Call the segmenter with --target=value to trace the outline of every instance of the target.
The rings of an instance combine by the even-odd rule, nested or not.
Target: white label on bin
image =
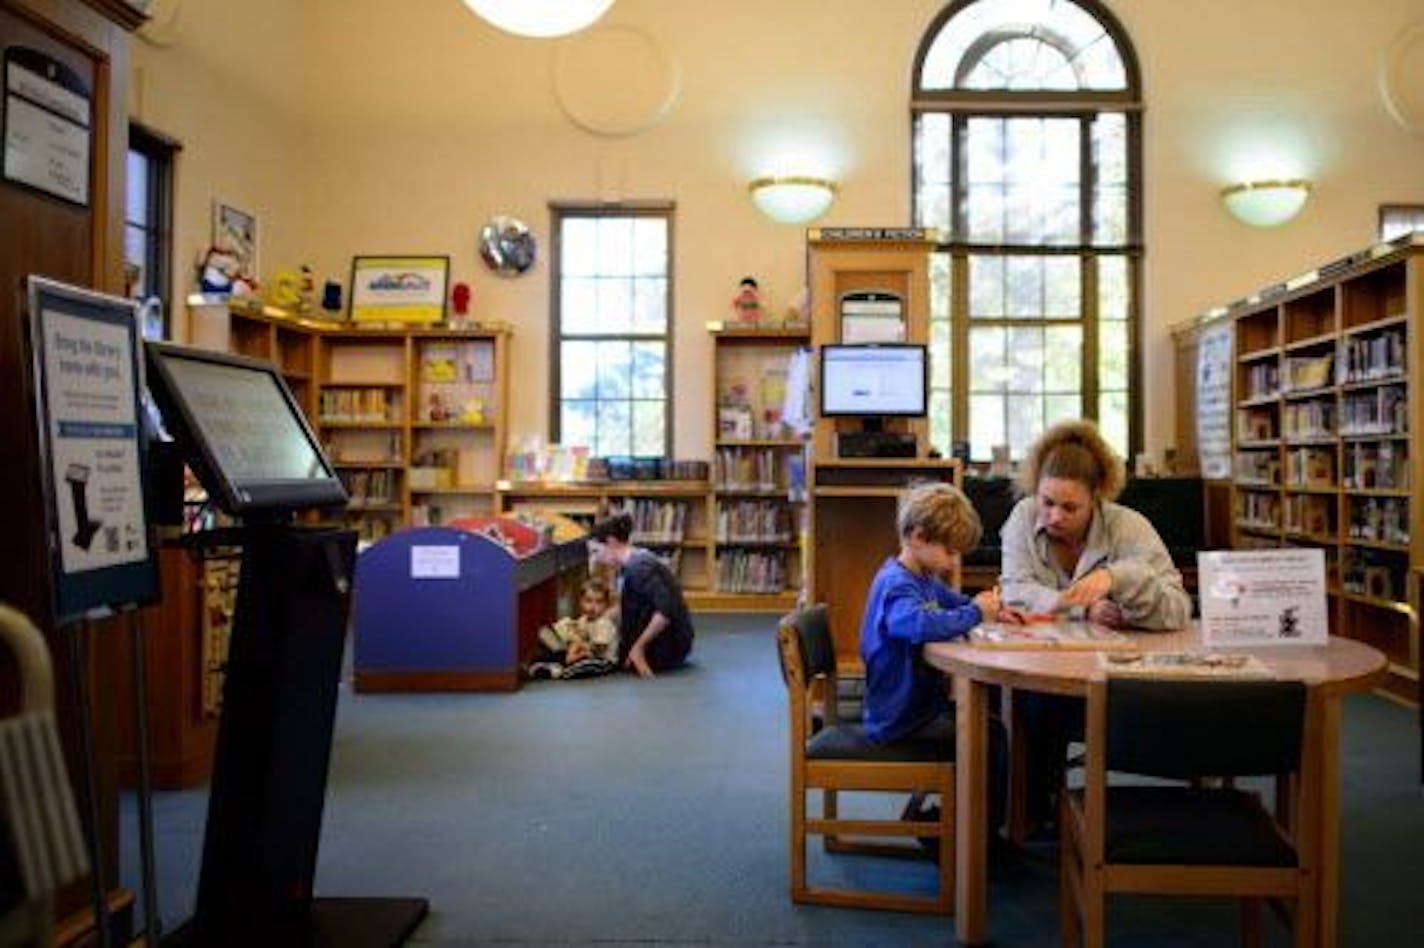
[[[411,546],[411,579],[458,579],[460,575],[460,547],[456,545],[441,545],[437,546]]]

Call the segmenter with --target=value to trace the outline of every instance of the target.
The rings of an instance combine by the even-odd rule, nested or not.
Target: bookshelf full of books
[[[1424,397],[1409,370],[1424,363],[1419,323],[1424,309],[1424,241],[1416,235],[1377,246],[1266,289],[1230,307],[1235,342],[1232,537],[1236,547],[1306,546],[1325,551],[1332,632],[1360,639],[1384,651],[1391,661],[1387,691],[1415,702],[1419,698],[1420,620],[1410,604],[1410,579],[1424,564],[1424,535],[1413,527],[1412,515],[1420,508],[1424,458],[1412,449],[1410,438],[1424,420]]]
[[[342,326],[317,333],[315,426],[351,498],[342,520],[359,531],[363,540],[377,540],[401,526],[436,523],[494,510],[494,486],[503,454],[508,331],[503,329],[449,328],[359,329]]]
[[[720,595],[757,601],[762,608],[779,609],[792,607],[803,585],[807,450],[807,428],[785,414],[789,403],[795,412],[799,394],[805,395],[806,350],[810,342],[809,327],[729,327],[714,324],[710,327],[714,352],[714,451],[712,460],[714,571],[714,589]]]

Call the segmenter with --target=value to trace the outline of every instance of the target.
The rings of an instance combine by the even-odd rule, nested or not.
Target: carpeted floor
[[[647,683],[625,676],[573,682],[537,682],[512,695],[357,695],[342,689],[317,884],[324,895],[421,895],[433,908],[413,941],[421,945],[946,945],[954,942],[949,919],[791,905],[787,895],[786,709],[769,616],[701,616],[694,666]],[[1348,701],[1345,717],[1341,944],[1360,947],[1424,943],[1424,799],[1417,782],[1417,724],[1413,713],[1379,698]],[[1003,862],[990,880],[991,929],[997,944],[1035,946],[1056,943],[1056,872],[1051,845],[1042,843]],[[1110,940],[1117,945],[1185,946],[1235,944],[1237,919],[1230,904],[1120,898],[1109,909]],[[192,912],[207,793],[161,793],[155,801],[160,903],[167,930]],[[934,885],[931,863],[813,854],[812,870],[926,892]],[[125,813],[124,885],[139,889],[132,811]],[[1288,944],[1279,927],[1270,926],[1268,945]]]

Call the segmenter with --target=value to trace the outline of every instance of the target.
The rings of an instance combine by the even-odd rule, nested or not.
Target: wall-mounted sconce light
[[[1229,212],[1244,223],[1259,227],[1274,227],[1285,223],[1295,217],[1304,206],[1311,191],[1310,183],[1302,179],[1246,182],[1229,186],[1221,190],[1221,197]]]
[[[792,224],[806,223],[824,214],[832,203],[837,192],[837,186],[829,180],[807,176],[779,176],[759,178],[751,182],[748,187],[753,201],[762,212],[777,222]]]
[[[517,35],[540,38],[562,36],[584,29],[600,18],[612,5],[615,0],[464,0],[465,4],[478,15],[500,29]]]

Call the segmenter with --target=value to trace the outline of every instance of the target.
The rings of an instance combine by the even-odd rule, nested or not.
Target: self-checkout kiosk
[[[356,546],[352,530],[298,525],[294,515],[304,510],[345,505],[347,494],[277,369],[267,362],[173,345],[150,343],[147,358],[149,385],[167,426],[213,503],[241,525],[211,532],[207,542],[241,546],[241,575],[218,733],[195,915],[172,939],[182,945],[383,946],[402,944],[428,910],[422,898],[315,898],[314,880]]]

